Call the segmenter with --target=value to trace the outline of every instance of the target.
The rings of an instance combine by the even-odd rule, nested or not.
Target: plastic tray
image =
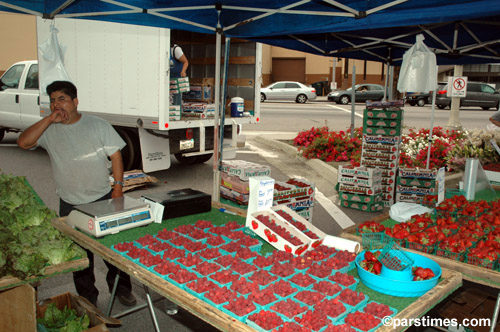
[[[361,280],[367,287],[384,294],[401,297],[418,297],[424,294],[431,289],[437,284],[442,272],[441,268],[437,263],[430,259],[414,253],[408,252],[406,253],[414,259],[414,266],[418,266],[432,269],[436,277],[431,279],[422,281],[403,281],[387,279],[369,272],[360,267],[359,264],[364,258],[364,250],[356,258],[357,271]]]

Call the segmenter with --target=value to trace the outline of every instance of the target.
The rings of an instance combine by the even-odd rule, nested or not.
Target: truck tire
[[[427,101],[423,98],[419,98],[417,101],[417,105],[420,107],[421,107],[425,106],[426,102]]]
[[[5,129],[0,129],[0,143],[4,137],[5,133]]]
[[[140,168],[141,164],[141,154],[139,140],[137,134],[133,129],[129,129],[121,127],[115,127],[116,131],[125,142],[126,146],[121,150],[124,168],[125,171],[127,171]]]

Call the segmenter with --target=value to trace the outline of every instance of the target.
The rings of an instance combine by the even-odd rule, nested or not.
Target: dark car
[[[355,102],[364,102],[368,100],[379,101],[383,99],[385,94],[385,90],[383,86],[378,84],[359,84],[355,86]],[[352,88],[349,88],[345,90],[337,90],[333,91],[328,94],[328,100],[333,101],[337,103],[346,105],[350,103],[352,94]]]
[[[460,106],[475,106],[480,107],[484,110],[487,110],[493,107],[499,110],[500,104],[500,93],[494,88],[487,83],[473,82],[468,82],[467,87],[466,96],[460,99]],[[447,97],[448,84],[440,84],[436,96],[436,105],[441,109],[451,106],[451,97]]]
[[[422,107],[432,102],[432,92],[428,92],[430,93],[408,93],[406,99],[408,103],[412,106],[418,105],[416,106]]]

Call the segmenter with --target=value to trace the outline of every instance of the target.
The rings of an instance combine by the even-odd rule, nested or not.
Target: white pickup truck
[[[57,27],[59,43],[65,47],[64,66],[72,82],[77,86],[80,112],[92,114],[103,118],[110,122],[128,145],[122,150],[125,169],[134,169],[161,159],[166,160],[161,168],[154,166],[152,170],[164,169],[170,167],[170,154],[174,155],[179,162],[189,164],[205,162],[212,157],[214,142],[214,119],[209,117],[191,117],[171,118],[169,106],[170,79],[169,75],[170,47],[170,30],[166,29],[104,22],[68,19],[59,19],[52,21],[37,18],[37,37],[39,48],[38,59],[42,57],[40,46],[50,38],[50,25]],[[44,69],[43,62],[31,61],[22,61],[11,66],[0,79],[0,141],[6,132],[21,132],[49,112],[49,99],[42,87]],[[258,122],[260,113],[261,45],[257,43],[240,41],[232,43],[226,103],[233,97],[240,97],[244,99],[245,110],[251,110],[246,117],[234,117],[226,116],[224,124],[224,145],[225,157],[235,153],[238,129],[241,124]],[[215,37],[200,34],[176,32],[177,40],[181,39],[182,48],[190,63],[188,74],[192,88],[196,86],[214,99]],[[205,101],[202,93],[200,101]]]

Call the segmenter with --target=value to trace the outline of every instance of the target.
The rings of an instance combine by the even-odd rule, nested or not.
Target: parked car
[[[299,103],[304,103],[308,100],[313,100],[317,97],[315,88],[308,86],[298,82],[284,81],[279,81],[261,89],[261,102],[264,102],[266,100],[293,100]]]
[[[383,86],[378,84],[359,84],[355,86],[355,102],[364,102],[368,100],[379,101],[383,99],[385,94],[385,90]],[[339,104],[343,104],[345,105],[350,103],[352,94],[352,88],[349,88],[345,90],[337,90],[333,91],[328,94],[328,100],[333,101]]]
[[[468,82],[467,87],[466,96],[460,99],[460,106],[476,106],[481,107],[483,110],[487,110],[493,107],[499,110],[500,106],[500,93],[494,88],[487,83],[475,82]],[[439,85],[436,97],[436,104],[438,108],[443,109],[447,107],[451,107],[451,97],[447,97],[448,83],[444,83]]]

